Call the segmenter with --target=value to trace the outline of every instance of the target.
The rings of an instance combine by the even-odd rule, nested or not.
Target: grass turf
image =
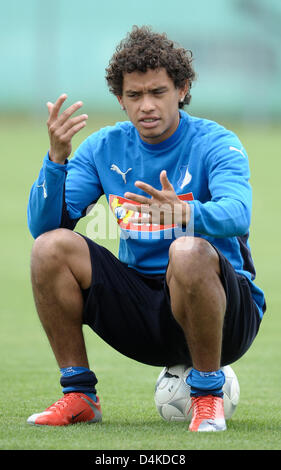
[[[44,122],[25,118],[0,118],[0,131],[2,160],[0,180],[2,208],[1,227],[1,256],[0,271],[1,293],[1,321],[0,342],[1,354],[0,373],[1,379],[0,450],[60,450],[129,449],[238,450],[273,450],[280,449],[280,419],[281,415],[280,382],[280,369],[281,355],[280,340],[281,322],[279,313],[281,309],[280,282],[280,246],[281,224],[279,220],[280,180],[281,163],[278,154],[280,147],[280,130],[271,127],[249,128],[232,126],[242,140],[250,158],[254,199],[253,216],[250,241],[257,271],[257,282],[266,292],[268,309],[258,336],[249,352],[232,367],[238,375],[241,391],[240,402],[234,416],[228,423],[228,432],[209,434],[188,433],[186,423],[165,423],[157,413],[153,398],[155,381],[161,369],[137,363],[121,355],[108,346],[86,327],[84,331],[90,362],[99,379],[98,390],[102,402],[103,422],[97,425],[77,425],[64,428],[33,427],[26,424],[27,417],[34,412],[41,411],[61,396],[58,368],[36,314],[32,296],[29,274],[29,262],[32,239],[26,226],[26,208],[30,187],[37,176],[44,154],[48,147],[48,139]],[[104,123],[93,121],[74,139],[73,148],[89,133]],[[114,241],[104,245],[116,252],[118,246]],[[84,232],[87,220],[79,221],[78,229]]]

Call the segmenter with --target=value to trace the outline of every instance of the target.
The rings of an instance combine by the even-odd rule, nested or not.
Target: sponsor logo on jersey
[[[144,232],[152,232],[161,231],[177,227],[173,224],[162,225],[158,224],[142,223],[130,221],[128,220],[134,218],[138,219],[139,215],[138,211],[127,210],[122,206],[125,202],[136,205],[138,204],[134,201],[130,200],[121,196],[109,194],[109,205],[113,213],[116,218],[118,224],[121,229],[129,231]],[[178,195],[179,199],[186,201],[190,201],[194,200],[193,193],[191,192],[182,195]],[[147,214],[143,214],[145,215],[150,216]]]

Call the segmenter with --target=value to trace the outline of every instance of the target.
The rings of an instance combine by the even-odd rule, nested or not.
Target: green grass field
[[[154,388],[156,379],[161,369],[142,365],[122,356],[104,343],[88,329],[84,330],[91,366],[99,378],[98,391],[102,401],[103,423],[96,425],[78,425],[61,428],[31,427],[25,423],[30,414],[42,410],[60,397],[59,372],[34,307],[29,276],[29,259],[33,241],[28,231],[26,221],[26,208],[30,188],[38,173],[49,144],[44,117],[40,119],[16,118],[0,119],[1,157],[1,247],[0,270],[1,294],[0,302],[1,314],[0,344],[1,350],[0,375],[1,379],[0,450],[49,450],[53,449],[116,450],[128,449],[143,450],[197,450],[206,449],[281,450],[281,375],[280,371],[281,355],[280,339],[281,331],[280,246],[281,232],[280,211],[280,177],[281,171],[280,146],[280,127],[231,127],[237,132],[249,154],[254,194],[253,216],[250,241],[257,271],[257,282],[266,292],[268,309],[257,338],[249,352],[233,366],[240,383],[241,393],[239,406],[229,423],[227,432],[209,435],[188,432],[186,423],[166,423],[159,417],[154,404]],[[73,142],[74,148],[92,131],[98,128],[98,122],[92,120]],[[85,230],[85,220],[79,223],[79,231]],[[117,244],[104,244],[116,252]],[[104,120],[100,124],[109,123]]]

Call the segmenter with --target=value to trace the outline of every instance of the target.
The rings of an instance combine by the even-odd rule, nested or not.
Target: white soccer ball
[[[154,397],[157,410],[162,418],[167,421],[190,421],[193,413],[190,409],[191,403],[190,390],[190,386],[186,383],[186,379],[191,369],[183,365],[176,365],[178,366],[166,367],[160,372],[156,384]],[[240,388],[237,376],[230,366],[224,366],[222,369],[225,375],[225,383],[223,387],[224,397],[224,411],[226,420],[231,418],[238,404],[240,395]]]

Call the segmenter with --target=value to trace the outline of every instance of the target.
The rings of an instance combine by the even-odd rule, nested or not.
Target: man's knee
[[[68,271],[75,277],[81,288],[86,289],[90,286],[92,272],[90,254],[87,244],[83,237],[78,234],[67,229],[60,228],[52,231],[47,232],[41,235],[35,240],[32,251],[31,260],[31,270],[33,279],[36,278],[38,282],[44,282],[45,277],[54,278],[60,273]]]
[[[214,248],[204,239],[196,237],[180,237],[171,244],[169,252],[169,277],[173,276],[181,282],[189,282],[187,283],[199,282],[207,274],[211,274],[212,271],[219,273],[219,260],[218,255]]]
[[[51,231],[46,232],[39,236],[34,242],[32,250],[31,257],[32,265],[38,261],[46,263],[58,262],[61,258],[64,252],[68,242],[69,233],[68,235],[69,230],[65,229],[56,229]]]

